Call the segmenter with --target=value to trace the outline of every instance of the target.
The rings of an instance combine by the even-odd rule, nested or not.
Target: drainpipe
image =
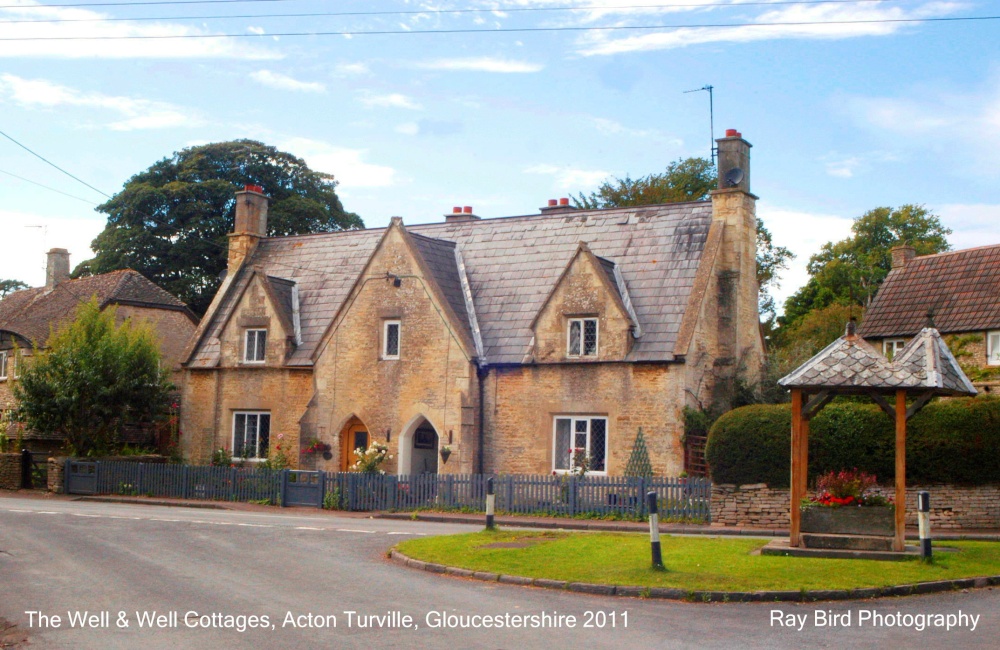
[[[485,463],[484,459],[485,453],[485,381],[488,375],[488,370],[484,367],[478,367],[477,372],[479,395],[478,434],[477,473],[481,475],[485,473]]]

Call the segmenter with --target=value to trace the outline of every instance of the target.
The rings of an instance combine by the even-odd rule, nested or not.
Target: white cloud
[[[248,32],[258,35],[263,35],[266,33],[264,27],[254,26],[248,26],[247,29]]]
[[[474,57],[472,58],[460,58],[440,59],[415,63],[415,66],[422,69],[448,71],[470,71],[500,73],[532,73],[541,71],[545,66],[534,63],[489,57]]]
[[[0,79],[0,99],[5,97],[22,106],[32,108],[55,108],[61,106],[70,106],[111,111],[119,114],[122,119],[106,124],[110,129],[122,131],[200,125],[202,120],[188,111],[172,104],[123,96],[114,96],[93,92],[84,92],[41,79],[26,79],[9,74],[1,74]]]
[[[939,215],[943,224],[954,231],[948,238],[954,249],[969,248],[1000,243],[1000,230],[996,227],[1000,220],[1000,204],[945,204],[937,206],[927,206],[932,212]]]
[[[782,39],[841,39],[868,36],[883,36],[892,34],[915,24],[884,21],[938,17],[950,14],[964,6],[959,2],[938,2],[933,0],[916,7],[896,7],[869,4],[855,5],[831,4],[825,5],[789,6],[774,10],[765,10],[754,18],[741,22],[754,23],[736,27],[682,27],[661,31],[635,33],[622,37],[615,36],[613,32],[590,32],[581,37],[578,44],[578,52],[584,56],[609,55],[631,52],[671,49],[700,44],[722,42],[749,42]],[[636,23],[622,22],[622,26]]]
[[[598,184],[609,176],[609,172],[601,170],[587,170],[568,167],[563,167],[547,164],[537,164],[525,168],[523,172],[529,174],[553,176],[554,180],[554,187],[559,190],[572,191],[587,191]]]
[[[254,72],[250,75],[254,80],[263,85],[282,90],[286,90],[300,92],[311,92],[320,93],[325,92],[326,88],[322,83],[316,82],[306,82],[300,81],[286,75],[268,70],[259,70]]]
[[[0,8],[0,25],[0,57],[13,58],[44,57],[69,58],[159,58],[164,59],[187,58],[226,58],[267,59],[280,58],[280,54],[265,49],[251,39],[217,38],[175,38],[179,36],[201,36],[212,34],[211,30],[170,22],[144,22],[106,21],[110,14],[72,7],[42,7],[34,0],[22,0],[19,6]],[[80,22],[13,22],[39,19],[70,20]],[[91,38],[101,37],[112,40],[70,40],[81,36]],[[11,39],[41,39],[37,40],[15,40]]]
[[[365,91],[359,94],[359,99],[365,106],[372,107],[401,108],[411,110],[421,110],[422,106],[411,98],[399,93],[375,94]]]
[[[353,63],[342,63],[334,66],[334,73],[340,76],[359,76],[369,74],[370,70],[369,66],[364,63],[357,62]]]
[[[838,241],[850,236],[853,218],[834,215],[772,208],[761,201],[758,205],[757,212],[772,235],[773,243],[777,246],[785,246],[797,256],[789,263],[789,268],[781,274],[780,288],[772,292],[779,308],[787,298],[808,281],[809,277],[806,267],[811,256],[819,251],[823,244],[833,241]]]
[[[333,174],[345,190],[363,187],[387,187],[396,183],[396,171],[391,167],[369,163],[363,160],[368,150],[337,147],[321,141],[298,137],[285,139],[278,147],[304,159],[312,170]]]
[[[413,136],[418,134],[420,129],[418,124],[413,122],[408,122],[397,125],[394,130],[401,134]]]

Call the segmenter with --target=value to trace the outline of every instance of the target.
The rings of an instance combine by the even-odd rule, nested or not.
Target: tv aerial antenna
[[[714,166],[716,159],[717,148],[715,144],[714,131],[714,100],[713,93],[714,87],[707,84],[700,88],[686,91],[684,91],[685,94],[704,91],[707,91],[709,96],[710,120],[710,145],[711,159]]]

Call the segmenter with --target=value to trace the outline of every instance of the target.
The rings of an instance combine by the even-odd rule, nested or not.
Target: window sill
[[[568,470],[554,469],[553,473],[558,476],[577,475],[577,472]],[[588,470],[585,476],[599,476],[603,477],[608,475],[607,471],[590,471]]]
[[[266,365],[266,361],[250,361],[244,360],[240,362],[240,366],[256,366],[258,367]]]

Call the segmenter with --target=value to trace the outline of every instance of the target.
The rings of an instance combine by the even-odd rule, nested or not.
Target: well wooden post
[[[906,390],[896,390],[895,414],[896,436],[895,463],[895,536],[893,544],[893,551],[901,552],[905,550],[905,513],[906,483],[906,428],[907,424],[906,411]]]
[[[801,389],[793,388],[791,392],[792,408],[791,429],[791,465],[790,488],[790,546],[795,547],[800,546],[800,525],[801,515],[799,505],[803,497],[804,469],[802,465],[801,443],[802,431],[802,411],[803,397]]]

